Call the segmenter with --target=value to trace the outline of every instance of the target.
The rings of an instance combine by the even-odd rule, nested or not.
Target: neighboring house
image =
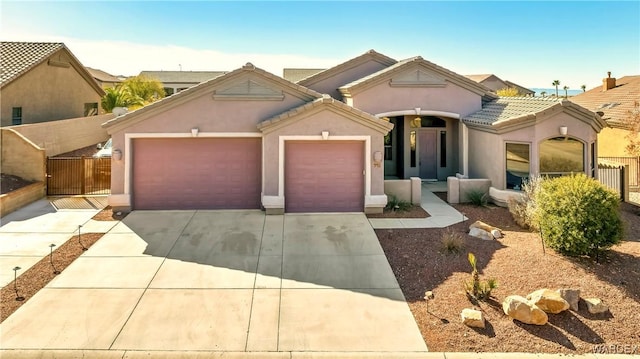
[[[316,74],[325,70],[326,69],[320,69],[298,68],[283,68],[283,78],[292,82],[296,83],[301,80]]]
[[[496,92],[499,90],[507,88],[516,88],[521,96],[534,96],[536,92],[509,81],[503,80],[493,74],[480,74],[478,75],[464,75],[472,80],[482,84],[490,89],[494,92]]]
[[[145,76],[160,81],[163,85],[165,91],[165,95],[169,96],[201,83],[223,75],[228,72],[224,71],[142,71],[139,76]]]
[[[634,103],[640,100],[640,75],[626,76],[618,79],[610,77],[610,73],[609,76],[603,79],[603,85],[589,90],[585,92],[572,97],[571,101],[595,112],[599,112],[603,113],[602,117],[608,124],[610,128],[605,129],[598,135],[598,155],[601,157],[620,157],[629,156],[625,149],[628,143],[625,139],[629,132],[624,124],[624,120],[634,108]]]
[[[98,105],[104,92],[85,68],[63,43],[4,42],[0,42],[1,63],[0,72],[0,86],[1,98],[0,125],[5,126],[34,123],[82,117],[102,112]]]
[[[540,173],[556,175],[572,172],[582,172],[592,175],[597,134],[605,124],[598,115],[568,101],[527,97],[499,98],[487,87],[419,57],[398,61],[372,51],[294,83],[255,67],[251,64],[109,121],[103,125],[113,138],[112,191],[108,202],[117,209],[197,209],[264,208],[269,213],[298,212],[381,212],[388,200],[384,192],[384,178],[420,178],[443,180],[458,173],[475,178],[489,178],[496,189],[518,189],[527,177]]]
[[[96,81],[103,89],[117,86],[125,80],[125,78],[121,77],[114,76],[102,70],[96,69],[90,67],[86,67],[86,68]]]

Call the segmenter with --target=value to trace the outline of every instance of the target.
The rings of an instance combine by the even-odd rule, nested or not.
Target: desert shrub
[[[459,233],[449,229],[443,232],[441,241],[442,247],[442,252],[449,254],[458,254],[462,251],[464,242],[463,238]]]
[[[472,269],[471,276],[471,280],[464,282],[464,287],[468,297],[475,300],[484,300],[490,298],[492,290],[498,287],[497,281],[493,278],[486,280],[480,281],[479,276],[477,269],[476,262],[476,256],[472,253],[468,253],[468,260],[470,264]]]
[[[390,196],[388,200],[386,207],[385,205],[385,210],[390,211],[407,211],[411,209],[413,205],[410,202],[406,201],[400,199],[395,196]]]
[[[601,250],[607,249],[621,241],[623,232],[623,224],[619,211],[619,200],[616,193],[606,188],[596,180],[588,177],[584,173],[544,180],[536,194],[535,220],[539,225],[541,234],[546,245],[564,255],[575,256],[585,255],[596,257]]]
[[[485,206],[487,203],[487,195],[485,191],[477,189],[473,189],[475,190],[471,190],[466,194],[469,202],[476,206]]]
[[[535,198],[543,178],[538,176],[534,176],[529,178],[522,186],[522,195],[520,198],[512,197],[508,200],[508,208],[515,222],[521,227],[530,229],[533,231],[540,231],[535,216],[537,207]]]

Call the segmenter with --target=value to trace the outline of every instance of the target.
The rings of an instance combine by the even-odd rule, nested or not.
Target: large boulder
[[[522,296],[514,295],[505,298],[503,302],[503,310],[505,314],[514,319],[526,324],[541,325],[545,325],[548,321],[548,317],[546,313]]]
[[[493,235],[491,233],[481,229],[477,228],[470,228],[469,235],[478,238],[485,240],[493,240],[495,239]]]
[[[527,296],[527,300],[528,300],[539,308],[548,313],[556,314],[566,310],[570,308],[570,304],[564,299],[562,297],[557,291],[553,291],[548,289],[541,289],[531,293]]]
[[[603,303],[601,299],[597,298],[585,298],[584,300],[587,306],[589,313],[594,314],[599,314],[607,312],[609,310],[608,306]]]
[[[571,310],[576,311],[576,313],[579,309],[579,302],[581,293],[580,289],[563,288],[558,290],[558,292],[562,298],[568,302],[570,306]]]
[[[464,324],[470,327],[485,328],[485,319],[483,314],[481,311],[473,309],[463,309],[461,313],[461,317],[463,324]]]

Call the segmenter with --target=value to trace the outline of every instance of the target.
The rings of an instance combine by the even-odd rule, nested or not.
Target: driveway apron
[[[226,351],[311,351],[424,352],[427,348],[371,226],[363,214],[330,214],[266,216],[260,211],[134,211],[29,301],[0,325],[2,349],[199,350]]]

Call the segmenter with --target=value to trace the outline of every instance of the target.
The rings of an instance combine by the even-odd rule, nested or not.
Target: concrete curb
[[[210,351],[141,351],[119,350],[19,350],[1,349],[0,356],[4,359],[18,359],[29,358],[46,359],[50,358],[77,359],[83,358],[110,359],[120,358],[124,359],[153,358],[169,359],[178,358],[214,358],[237,359],[244,358],[253,359],[262,358],[275,359],[286,358],[291,359],[340,358],[363,359],[398,359],[402,358],[415,359],[505,359],[509,358],[518,359],[558,359],[562,358],[583,359],[619,359],[640,358],[640,355],[620,354],[547,354],[525,353],[458,353],[436,352],[429,353],[407,352],[232,352]]]

